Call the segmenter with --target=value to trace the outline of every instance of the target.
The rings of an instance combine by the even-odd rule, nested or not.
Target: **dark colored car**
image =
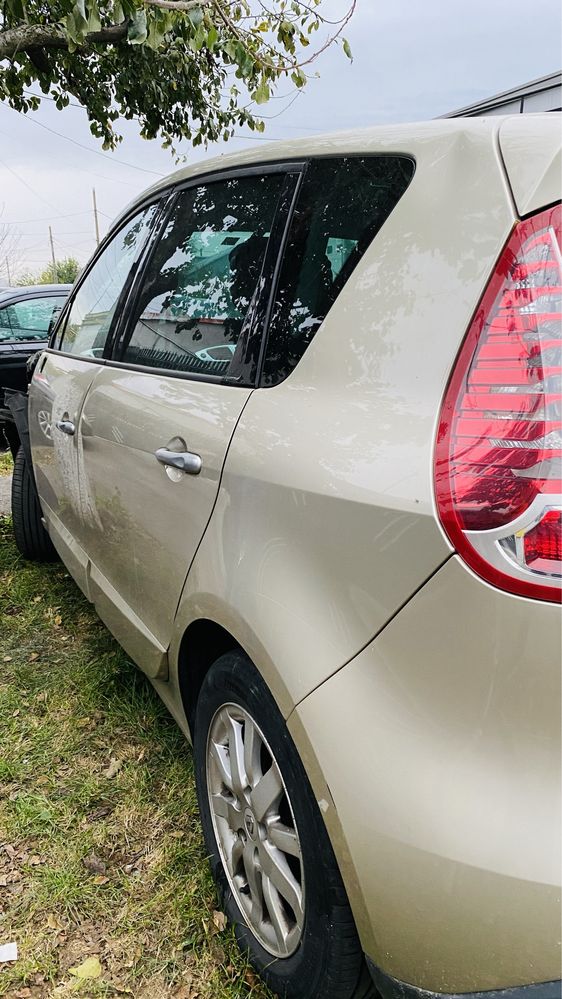
[[[31,355],[47,346],[48,333],[52,320],[60,311],[72,286],[67,284],[25,286],[14,288],[4,288],[0,290],[0,449],[9,442],[8,423],[12,420],[4,402],[4,388],[25,391],[27,387],[26,362]]]

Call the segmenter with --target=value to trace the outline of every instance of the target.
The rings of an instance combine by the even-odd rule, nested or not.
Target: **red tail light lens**
[[[562,268],[561,244],[562,210],[559,205],[516,224],[478,308],[454,368],[441,411],[435,457],[435,484],[437,505],[442,524],[456,550],[477,573],[494,585],[519,594],[547,600],[561,600],[562,566]]]
[[[525,564],[531,568],[544,571],[548,573],[555,571],[562,561],[562,510],[552,510],[547,512],[541,521],[524,535],[523,543]]]

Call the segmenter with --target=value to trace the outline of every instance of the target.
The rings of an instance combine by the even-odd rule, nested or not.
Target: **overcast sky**
[[[561,68],[562,13],[558,0],[473,0],[463,4],[449,0],[425,0],[425,4],[405,0],[358,0],[358,9],[346,32],[355,58],[351,65],[338,47],[328,50],[315,65],[320,74],[282,115],[267,122],[266,136],[273,141],[338,129],[435,117]],[[0,222],[20,234],[20,266],[37,271],[50,260],[48,225],[52,226],[57,256],[75,255],[84,264],[95,247],[91,187],[96,189],[102,235],[121,208],[157,178],[175,168],[173,157],[155,142],[141,140],[134,123],[122,122],[125,138],[115,153],[102,153],[100,143],[92,137],[83,108],[71,106],[61,113],[46,99],[38,112],[22,115],[0,103]],[[249,135],[204,151],[180,147],[189,161],[257,143]],[[348,0],[325,0],[326,13],[345,12]],[[263,109],[264,116],[276,114],[288,101],[274,100]],[[6,277],[0,260],[0,283]]]

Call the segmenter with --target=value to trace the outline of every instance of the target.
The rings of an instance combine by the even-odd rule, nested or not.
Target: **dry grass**
[[[263,999],[270,995],[239,956],[231,931],[222,929],[199,828],[190,749],[148,683],[117,646],[60,565],[36,567],[22,562],[13,546],[9,521],[0,521],[0,832],[0,943],[15,940],[20,948],[17,963],[0,965],[0,995],[19,999],[72,996],[132,996],[136,999],[233,999],[244,996]],[[85,970],[100,972],[96,978],[81,978],[71,971],[94,957]]]

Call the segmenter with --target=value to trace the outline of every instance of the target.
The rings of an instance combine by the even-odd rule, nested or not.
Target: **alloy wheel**
[[[288,957],[297,949],[303,932],[305,911],[303,864],[300,843],[290,799],[277,762],[262,731],[248,712],[240,706],[230,703],[220,707],[214,716],[209,729],[206,762],[208,796],[214,831],[224,869],[238,905],[249,927],[261,945],[275,957]]]

